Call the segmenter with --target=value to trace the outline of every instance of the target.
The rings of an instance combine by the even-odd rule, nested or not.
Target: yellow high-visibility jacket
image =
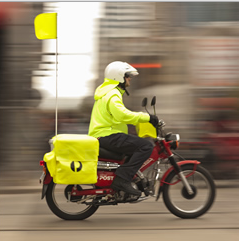
[[[149,114],[141,112],[134,112],[127,109],[123,104],[122,97],[125,91],[118,87],[117,88],[118,82],[110,79],[105,79],[103,84],[96,89],[94,97],[95,101],[92,111],[91,118],[88,135],[95,137],[95,138],[107,136],[118,133],[123,133],[128,134],[128,129],[127,124],[137,125],[138,123],[142,123],[149,122],[150,118]]]

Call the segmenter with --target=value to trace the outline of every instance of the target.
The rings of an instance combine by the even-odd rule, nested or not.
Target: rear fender
[[[164,185],[173,185],[177,183],[177,182],[170,184],[165,182],[166,179],[170,173],[174,171],[174,167],[172,165],[164,174],[160,181],[160,184],[158,192],[156,199],[156,201],[158,200],[161,192],[162,192]],[[181,167],[182,166],[188,164],[194,164],[194,169],[195,171],[198,164],[199,166],[200,162],[196,160],[186,160],[184,161],[177,162],[177,165]],[[193,174],[194,170],[192,173]]]
[[[53,179],[50,175],[50,173],[47,173],[43,181],[42,191],[42,195],[41,199],[43,199],[45,197],[48,187],[48,186],[51,182]]]

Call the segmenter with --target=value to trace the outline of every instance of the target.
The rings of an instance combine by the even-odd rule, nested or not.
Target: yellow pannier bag
[[[97,182],[97,164],[99,152],[99,144],[98,139],[87,135],[79,134],[59,134],[51,139],[50,142],[52,145],[52,151],[45,154],[43,160],[47,163],[47,167],[52,177],[54,182],[58,184],[93,184]]]
[[[139,137],[144,138],[148,137],[155,138],[157,137],[157,134],[156,129],[151,123],[147,122],[145,123],[138,123],[136,126],[136,131]]]

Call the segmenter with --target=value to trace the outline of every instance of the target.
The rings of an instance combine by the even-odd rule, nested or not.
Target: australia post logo
[[[70,167],[73,172],[79,172],[82,168],[82,163],[79,161],[72,161]]]
[[[101,175],[99,175],[98,180],[109,181],[113,181],[114,177],[115,176],[111,176],[103,174]]]

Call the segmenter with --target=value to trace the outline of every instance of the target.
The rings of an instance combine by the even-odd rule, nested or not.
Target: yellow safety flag
[[[56,39],[57,37],[57,13],[43,13],[36,16],[34,21],[35,29],[35,33],[37,38],[40,39]]]

